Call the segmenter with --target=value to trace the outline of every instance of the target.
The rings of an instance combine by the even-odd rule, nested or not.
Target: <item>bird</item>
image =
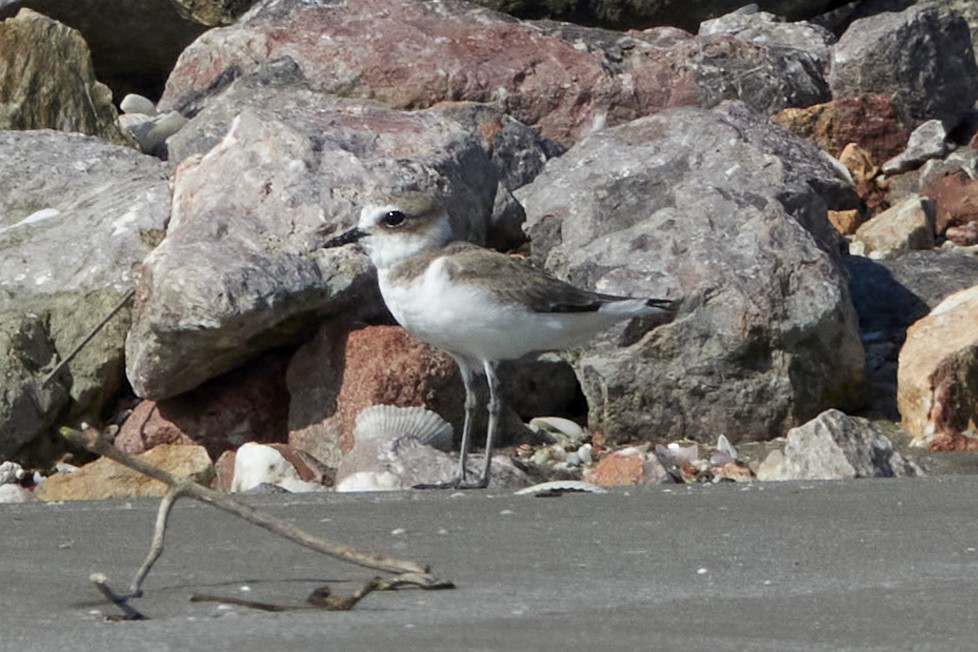
[[[444,201],[431,194],[414,191],[392,193],[363,205],[357,225],[324,243],[324,249],[358,243],[375,267],[381,296],[394,319],[416,338],[448,353],[457,363],[465,389],[464,418],[457,472],[452,481],[418,487],[485,488],[489,483],[492,454],[498,428],[501,405],[497,367],[501,361],[517,359],[533,352],[566,350],[583,344],[617,322],[637,317],[652,318],[657,325],[673,320],[681,301],[658,298],[641,299],[611,295],[583,289],[555,277],[525,260],[457,238]],[[476,380],[484,375],[488,388],[488,419],[483,466],[475,481],[467,481],[467,463],[477,402]]]

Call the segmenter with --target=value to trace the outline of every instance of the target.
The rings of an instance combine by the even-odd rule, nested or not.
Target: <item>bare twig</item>
[[[149,464],[120,450],[93,428],[82,431],[63,427],[60,432],[70,443],[111,459],[138,472],[153,478],[167,485],[169,489],[161,501],[151,547],[144,562],[133,578],[129,593],[125,595],[115,594],[108,586],[104,574],[92,575],[92,580],[103,594],[126,613],[126,617],[142,617],[139,613],[126,604],[127,599],[142,596],[142,583],[163,551],[165,531],[170,512],[177,499],[186,496],[212,505],[303,546],[327,555],[368,568],[399,574],[389,580],[372,580],[366,592],[378,588],[389,589],[410,585],[426,588],[446,588],[452,586],[450,582],[440,581],[428,574],[428,566],[414,561],[395,559],[368,553],[309,534],[293,525],[237,501],[225,494],[214,491],[188,480],[177,477],[164,470]],[[362,596],[357,596],[349,608]],[[399,576],[403,580],[394,582]]]

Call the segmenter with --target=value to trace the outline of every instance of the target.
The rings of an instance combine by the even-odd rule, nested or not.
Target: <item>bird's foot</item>
[[[415,489],[453,489],[458,490],[483,489],[488,486],[488,478],[483,478],[473,481],[466,481],[461,478],[456,478],[450,481],[435,483],[427,483],[417,484],[412,487]]]

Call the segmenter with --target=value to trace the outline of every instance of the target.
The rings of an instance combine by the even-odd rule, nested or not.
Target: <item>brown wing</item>
[[[523,303],[535,312],[548,313],[591,312],[598,310],[603,304],[623,298],[581,289],[554,277],[523,260],[466,243],[451,243],[442,253],[452,255],[451,276],[454,280],[483,286],[490,290],[503,301]]]

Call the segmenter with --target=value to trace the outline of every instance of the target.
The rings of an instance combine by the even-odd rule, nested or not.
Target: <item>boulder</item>
[[[812,57],[820,69],[826,69],[831,57],[831,47],[836,41],[836,37],[824,27],[804,21],[788,21],[783,17],[765,11],[747,12],[742,10],[700,22],[698,35],[720,34],[733,36],[765,45],[771,45],[806,52]]]
[[[825,151],[837,158],[848,144],[855,143],[867,151],[877,166],[905,150],[910,133],[900,124],[891,98],[885,94],[870,94],[859,96],[842,98],[801,108],[787,108],[773,116],[774,120],[800,137],[812,139]]]
[[[101,81],[111,88],[117,101],[129,93],[138,93],[155,99],[160,96],[167,76],[181,51],[210,25],[228,22],[232,14],[240,13],[253,0],[74,0],[68,3],[61,0],[0,0],[0,19],[12,17],[25,5],[78,31],[91,49],[93,62]]]
[[[484,136],[453,119],[452,107],[411,112],[334,104],[320,94],[291,87],[277,87],[266,92],[285,98],[266,107],[242,106],[218,145],[202,156],[189,156],[174,172],[173,216],[165,241],[145,260],[136,299],[135,319],[127,341],[127,375],[137,395],[157,400],[174,396],[236,367],[274,347],[299,343],[312,336],[322,319],[355,304],[368,313],[381,310],[367,258],[350,248],[323,250],[324,234],[354,224],[365,197],[395,189],[434,192],[447,200],[459,235],[484,242],[500,181]],[[179,133],[220,124],[222,112],[213,122],[203,113]]]
[[[933,249],[935,242],[933,204],[925,197],[915,195],[886,210],[859,227],[850,246],[850,252],[860,248],[860,253],[875,258],[895,258],[911,250]]]
[[[69,363],[48,380],[47,375],[105,319],[135,285],[139,263],[159,240],[169,213],[170,196],[165,165],[158,160],[93,137],[50,131],[0,132],[0,246],[0,448],[0,459],[14,454],[20,447],[39,438],[64,417],[97,419],[108,401],[123,383],[123,345],[130,318],[129,308],[124,305]]]
[[[130,469],[110,459],[103,457],[72,472],[61,472],[47,478],[35,491],[37,497],[47,501],[72,500],[94,500],[110,498],[161,497],[169,488],[161,482]],[[168,445],[159,446],[139,456],[141,460],[181,478],[185,478],[206,486],[212,481],[214,474],[213,466],[206,451],[202,446]]]
[[[758,480],[828,480],[875,477],[917,477],[925,474],[920,467],[894,450],[892,443],[875,424],[864,418],[849,416],[837,410],[828,410],[811,421],[788,432],[783,452],[779,450],[772,451],[759,467],[757,473]]]
[[[259,3],[232,26],[209,30],[183,52],[168,80],[160,110],[176,109],[190,117],[236,77],[253,71],[267,61],[289,56],[297,63],[312,90],[353,98],[372,99],[393,107],[420,108],[455,100],[495,103],[520,122],[539,128],[542,134],[568,146],[589,132],[676,105],[712,106],[725,99],[739,98],[762,112],[775,112],[787,106],[801,106],[829,99],[828,87],[813,59],[799,50],[770,47],[727,36],[694,37],[674,29],[623,33],[556,23],[530,24],[466,3],[435,5],[407,0],[364,0],[354,3],[324,4],[289,0]]]
[[[914,129],[908,140],[906,149],[895,157],[884,162],[881,167],[882,172],[887,175],[899,174],[918,167],[929,160],[942,158],[947,150],[947,133],[941,120],[927,120]]]
[[[908,329],[906,342],[901,350],[899,359],[897,400],[903,426],[918,442],[936,450],[978,448],[978,318],[978,284],[950,295],[927,315]]]
[[[96,79],[91,57],[85,41],[77,31],[29,9],[22,9],[15,18],[9,18],[0,23],[0,130],[56,129],[100,136],[117,144],[134,146],[136,141],[116,125],[117,112],[112,102],[112,91]]]
[[[207,382],[195,389],[175,397],[158,401],[145,400],[140,402],[122,424],[113,443],[123,451],[136,455],[162,444],[197,444],[205,447],[212,459],[217,460],[224,451],[233,450],[247,442],[285,442],[288,436],[287,421],[290,397],[285,384],[285,369],[288,358],[285,354],[279,353],[266,356],[250,364]]]
[[[853,308],[839,263],[839,237],[826,220],[826,206],[844,209],[856,201],[847,177],[813,146],[735,102],[710,110],[674,109],[595,134],[548,164],[543,173],[516,194],[526,206],[533,257],[558,276],[585,287],[616,295],[685,298],[677,320],[644,335],[639,323],[617,329],[577,355],[574,364],[590,407],[589,428],[616,441],[631,439],[712,441],[722,431],[733,441],[770,438],[832,406],[855,407],[862,403],[863,355]]]
[[[641,26],[673,25],[689,31],[695,31],[700,22],[733,12],[737,14],[749,14],[762,10],[795,21],[811,19],[843,3],[841,0],[764,0],[744,6],[743,0],[708,0],[692,3],[682,0],[630,0],[626,3],[603,0],[578,0],[574,2],[563,0],[475,0],[479,4],[525,18],[549,18],[557,20],[624,30]]]
[[[900,12],[886,12],[855,20],[840,38],[834,48],[829,79],[833,97],[837,98],[875,93],[887,93],[892,97],[898,114],[906,127],[913,129],[929,119],[939,119],[948,130],[954,128],[974,105],[978,95],[978,70],[968,25],[960,15],[947,11],[932,3],[914,4]]]

